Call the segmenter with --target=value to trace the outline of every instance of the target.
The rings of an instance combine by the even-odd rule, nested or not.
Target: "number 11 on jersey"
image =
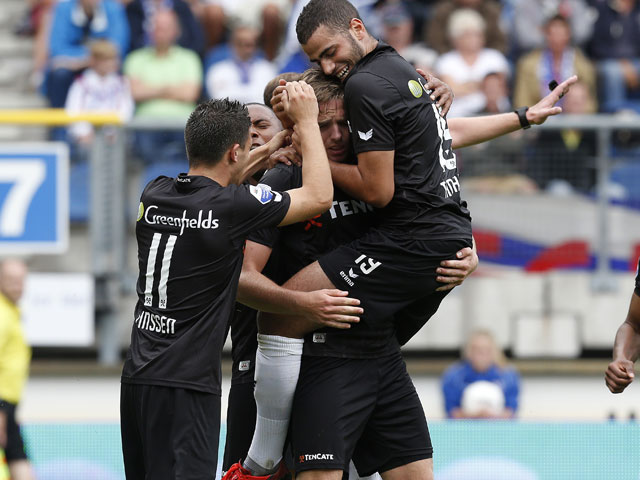
[[[175,235],[168,235],[161,264],[160,277],[157,291],[158,301],[158,308],[163,309],[167,309],[167,286],[171,260],[177,236]],[[159,233],[154,233],[148,255],[145,282],[145,289],[144,306],[151,306],[153,303],[156,263],[157,254],[162,240],[163,235]]]

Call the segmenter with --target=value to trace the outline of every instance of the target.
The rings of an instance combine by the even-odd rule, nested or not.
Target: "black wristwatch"
[[[528,108],[527,106],[516,109],[515,112],[518,116],[520,124],[522,128],[523,129],[527,129],[531,127],[531,125],[528,120],[526,116],[526,112],[528,111],[529,107]]]

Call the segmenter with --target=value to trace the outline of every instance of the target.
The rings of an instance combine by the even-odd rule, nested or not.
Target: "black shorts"
[[[360,476],[367,476],[377,472],[383,472],[416,461],[432,457],[432,446],[423,409],[399,351],[393,355],[372,359],[357,359],[303,356],[300,375],[293,403],[290,434],[293,464],[296,472],[309,470],[326,469],[348,471],[350,458],[354,463]]]
[[[414,314],[421,313],[425,323],[437,308],[444,296],[435,290],[443,284],[436,282],[436,271],[442,260],[455,259],[456,252],[462,248],[471,246],[471,240],[422,240],[393,238],[377,230],[371,230],[361,238],[336,249],[319,259],[319,263],[323,271],[337,288],[348,291],[350,297],[358,298],[365,311],[361,318],[373,325],[387,321],[402,309],[410,306]]]
[[[126,479],[132,480],[151,479],[158,480],[173,480],[179,478],[186,478],[196,480],[213,480],[216,474],[220,423],[220,395],[179,388],[122,383],[121,388],[121,435]]]
[[[20,430],[20,426],[16,420],[16,405],[11,403],[3,402],[4,404],[3,410],[7,417],[7,444],[5,448],[5,454],[7,462],[10,462],[18,460],[24,460],[28,458],[24,442]]]
[[[222,470],[227,471],[232,465],[240,460],[246,458],[253,436],[256,420],[256,404],[254,394],[254,382],[249,383],[241,383],[231,384],[228,400],[227,421],[227,428],[223,463]]]
[[[255,373],[255,360],[257,348],[257,311],[249,307],[236,303],[236,307],[230,325],[232,344],[232,375],[231,384],[234,385],[238,383],[249,383],[253,385]]]

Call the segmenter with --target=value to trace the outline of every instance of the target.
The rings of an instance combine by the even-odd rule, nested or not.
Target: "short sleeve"
[[[394,118],[394,109],[404,103],[396,88],[388,81],[376,75],[364,72],[357,74],[347,82],[345,90],[345,100],[353,147],[356,154],[371,151],[389,151],[395,149]]]
[[[446,415],[451,419],[453,409],[460,408],[461,404],[462,393],[464,389],[464,373],[463,373],[461,364],[455,364],[447,369],[443,375],[441,382],[442,391],[444,399]]]
[[[272,190],[279,191],[287,191],[301,186],[301,168],[294,165],[289,165],[279,164],[272,168],[266,171],[259,183],[269,186]],[[272,248],[276,245],[280,237],[280,229],[276,226],[270,226],[251,233],[248,238],[254,242]]]
[[[233,215],[230,227],[230,234],[232,238],[246,238],[252,232],[263,228],[276,226],[283,220],[290,206],[290,195],[285,192],[281,193],[273,190],[267,185],[260,184],[256,186],[250,185],[240,185],[235,189],[233,202]]]
[[[635,287],[635,294],[639,296],[640,296],[640,259],[639,257],[637,271],[636,270]]]
[[[504,370],[502,382],[505,399],[505,407],[510,409],[515,413],[518,409],[518,401],[520,386],[520,376],[514,369],[510,368]]]

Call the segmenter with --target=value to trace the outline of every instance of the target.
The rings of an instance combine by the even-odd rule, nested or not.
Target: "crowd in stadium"
[[[280,72],[301,72],[310,66],[295,37],[295,20],[308,0],[34,0],[16,33],[35,36],[34,78],[51,106],[74,112],[85,110],[116,110],[125,118],[185,118],[200,99],[229,97],[244,102],[261,102],[264,85]],[[371,34],[391,45],[414,65],[433,73],[451,86],[457,98],[448,117],[505,112],[524,105],[533,105],[548,92],[549,81],[578,74],[580,82],[563,101],[564,113],[640,113],[640,1],[625,0],[353,0]],[[513,135],[489,147],[499,149],[492,162],[473,161],[477,156],[486,157],[483,146],[463,154],[462,163],[469,190],[525,193],[545,189],[564,188],[589,194],[595,184],[595,170],[585,167],[584,158],[596,155],[596,138],[591,132],[540,132],[545,141],[530,149],[527,158],[522,158],[523,139]],[[158,131],[136,134],[135,152],[147,165],[159,159],[185,161],[182,131]],[[77,153],[92,143],[93,131],[88,124],[72,127],[69,138]],[[621,138],[622,148],[635,145],[635,138]]]

